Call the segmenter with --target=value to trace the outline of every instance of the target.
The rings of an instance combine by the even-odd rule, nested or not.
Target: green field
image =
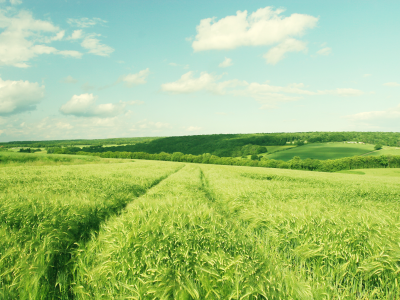
[[[341,174],[259,168],[161,162],[136,160],[123,163],[33,166],[27,165],[13,166],[9,165],[0,169],[0,275],[0,299],[398,299],[400,295],[400,207],[399,169],[351,170],[365,173]]]
[[[385,155],[400,155],[400,147],[394,147],[382,146],[384,147],[380,150],[374,151],[366,155],[372,155],[376,156]]]
[[[36,153],[22,153],[10,151],[2,151],[0,154],[0,167],[19,166],[34,166],[55,165],[78,164],[83,164],[119,162],[127,162],[117,159],[104,159],[97,157],[93,156],[79,155],[56,155],[58,154],[48,155],[40,152]]]
[[[287,161],[291,159],[295,156],[298,156],[302,159],[306,159],[308,158],[324,160],[329,159],[334,159],[353,156],[358,155],[362,155],[374,151],[374,145],[366,144],[352,144],[340,142],[335,143],[322,143],[308,144],[298,147],[279,152],[274,153],[270,155],[266,155],[265,157],[271,159],[282,160]]]
[[[371,176],[388,177],[400,177],[400,169],[396,169],[387,168],[383,169],[361,169],[341,171],[337,172],[338,173],[352,174],[365,175]]]

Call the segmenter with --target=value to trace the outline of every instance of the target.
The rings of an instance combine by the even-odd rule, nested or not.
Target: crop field
[[[98,157],[77,155],[47,155],[44,153],[28,153],[28,154],[16,152],[9,151],[0,152],[0,167],[21,166],[32,166],[55,165],[78,164],[103,163],[116,162],[122,160],[116,160],[102,159]]]
[[[5,167],[0,169],[0,275],[0,299],[400,299],[400,202],[399,169],[351,170],[365,173],[342,174],[273,169],[136,160],[128,163]]]
[[[369,154],[370,152],[374,151],[374,145],[366,144],[352,144],[340,142],[335,143],[322,143],[306,144],[302,146],[287,150],[278,152],[265,156],[266,158],[286,161],[291,160],[294,156],[298,156],[302,159],[306,159],[308,158],[324,160],[329,159],[335,159],[354,156],[357,155]]]

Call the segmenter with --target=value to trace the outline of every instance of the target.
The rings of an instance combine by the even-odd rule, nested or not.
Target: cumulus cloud
[[[209,92],[216,94],[222,95],[226,94],[243,97],[251,97],[263,104],[263,108],[275,108],[278,102],[282,102],[299,100],[304,96],[329,95],[342,96],[359,96],[365,93],[360,90],[349,88],[339,88],[331,90],[321,90],[313,91],[306,89],[303,83],[293,83],[286,86],[275,86],[268,83],[256,83],[258,82],[249,83],[245,81],[241,81],[236,79],[232,80],[220,81],[222,77],[213,75],[203,71],[198,77],[194,77],[193,72],[189,72],[182,75],[181,78],[174,82],[166,83],[161,85],[161,89],[166,92],[177,94],[193,93],[203,91]]]
[[[214,17],[201,20],[199,25],[196,27],[197,31],[196,37],[192,44],[194,51],[201,51],[215,49],[233,49],[242,46],[251,46],[270,45],[283,42],[289,38],[303,35],[307,29],[315,27],[319,19],[309,15],[295,13],[288,17],[280,16],[285,11],[282,9],[273,10],[272,6],[259,9],[248,16],[248,11],[237,11],[236,15],[232,16],[228,16],[217,21]]]
[[[285,53],[290,52],[299,52],[301,51],[306,52],[307,50],[306,43],[292,38],[289,38],[278,45],[269,50],[263,57],[265,58],[268,64],[275,64],[284,58]]]
[[[147,83],[146,79],[150,72],[148,67],[145,69],[138,72],[139,73],[125,75],[120,78],[120,80],[124,82],[126,86],[130,86],[129,87],[136,85],[139,85]]]
[[[85,37],[81,44],[81,46],[90,51],[88,52],[90,53],[101,56],[109,56],[114,50],[113,48],[107,45],[100,43],[100,39],[95,38],[96,35],[90,35],[86,37]]]
[[[83,55],[77,51],[67,50],[61,51],[53,47],[44,44],[63,39],[65,32],[58,27],[47,21],[38,20],[34,19],[30,13],[26,11],[20,11],[17,15],[9,16],[13,12],[9,12],[0,10],[0,28],[4,29],[0,35],[0,65],[8,65],[23,68],[29,67],[27,62],[31,59],[39,55],[46,54],[55,54],[79,58]]]
[[[346,116],[343,118],[345,118],[356,121],[364,121],[377,120],[396,119],[400,119],[400,103],[398,106],[381,111],[377,111],[363,112],[351,115]]]
[[[82,57],[82,53],[79,52],[74,50],[61,50],[63,51],[58,51],[57,53],[64,56],[67,56],[75,58],[80,58]]]
[[[224,68],[228,67],[233,65],[232,61],[233,60],[229,58],[225,58],[225,60],[219,64],[219,67]]]
[[[45,87],[41,86],[37,83],[32,83],[28,81],[21,81],[2,80],[0,77],[0,115],[10,115],[15,114],[26,111],[30,111],[36,109],[36,104],[38,104],[44,96]]]
[[[22,4],[22,1],[20,0],[10,0],[10,4],[13,5],[17,5]]]
[[[66,21],[72,26],[78,27],[85,28],[91,27],[100,24],[104,24],[108,22],[99,18],[92,18],[92,19],[85,17],[82,18],[78,19],[74,19],[70,18]]]
[[[61,82],[68,83],[76,83],[79,81],[77,80],[71,76],[70,75],[65,78],[61,80]]]
[[[203,90],[218,94],[224,94],[226,88],[240,85],[245,83],[238,80],[231,80],[220,82],[215,82],[221,77],[217,77],[206,72],[202,72],[198,78],[194,78],[192,70],[182,75],[180,79],[174,82],[166,83],[161,85],[162,90],[167,92],[176,93],[190,93],[199,91]]]
[[[322,55],[327,56],[331,54],[332,50],[330,47],[327,47],[323,48],[318,51],[317,52],[318,55]]]
[[[80,95],[74,95],[68,102],[61,106],[60,112],[65,115],[72,115],[78,117],[101,117],[99,118],[113,117],[117,115],[122,114],[127,103],[123,102],[102,104],[96,105],[97,97],[92,94],[85,93]]]
[[[392,87],[396,87],[400,86],[400,84],[396,82],[387,82],[389,83],[385,83],[382,85]]]
[[[74,40],[83,38],[83,31],[81,30],[74,30],[70,37],[68,39]]]

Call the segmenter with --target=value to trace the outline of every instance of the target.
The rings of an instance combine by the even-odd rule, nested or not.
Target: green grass
[[[358,174],[366,175],[370,176],[391,177],[400,177],[400,169],[396,168],[387,168],[383,169],[369,169],[341,171],[337,172],[339,173]]]
[[[384,147],[380,150],[376,150],[366,155],[372,155],[376,156],[385,155],[400,155],[400,147],[394,147],[382,146]]]
[[[182,166],[176,163],[136,162],[124,164],[28,167],[10,167],[0,169],[0,230],[2,238],[0,242],[0,299],[57,299],[71,296],[71,257],[78,244],[86,241],[110,215],[117,214],[131,201],[162,180]]]
[[[24,153],[8,151],[3,151],[5,152],[0,152],[0,168],[4,167],[17,166],[34,166],[57,165],[67,165],[82,164],[103,163],[107,163],[126,162],[125,160],[117,159],[105,159],[98,157],[94,156],[80,155],[60,155],[56,154],[48,155],[44,153]]]
[[[322,173],[291,170],[147,161],[122,164],[94,164],[33,167],[25,166],[0,168],[0,231],[3,237],[0,241],[0,299],[6,299],[400,299],[400,186],[398,182],[399,169],[352,170],[353,173]]]
[[[374,151],[373,145],[365,144],[351,144],[340,142],[342,143],[323,143],[307,144],[302,146],[265,156],[266,158],[287,161],[291,159],[295,156],[298,156],[302,159],[306,159],[308,158],[324,160],[329,159],[336,159],[345,157],[349,157],[357,155],[362,155],[369,152]]]

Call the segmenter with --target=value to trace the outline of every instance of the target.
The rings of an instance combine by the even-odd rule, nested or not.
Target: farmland
[[[0,169],[0,217],[2,237],[0,244],[0,298],[5,299],[390,299],[399,298],[400,208],[399,169],[351,170],[352,174],[309,172],[302,171],[138,160],[115,163],[97,158],[96,162],[65,165],[56,162],[52,165],[16,165],[8,164]]]
[[[374,151],[374,146],[370,144],[352,144],[340,142],[334,143],[320,143],[308,144],[298,147],[279,152],[273,153],[265,157],[272,159],[287,161],[291,159],[295,156],[305,159],[309,158],[316,159],[324,160],[329,159],[335,159],[360,155],[366,154]]]

